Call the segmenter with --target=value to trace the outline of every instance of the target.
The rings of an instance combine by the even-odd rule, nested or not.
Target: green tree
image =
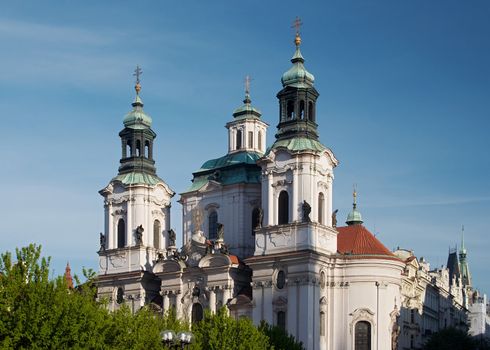
[[[267,336],[259,331],[252,323],[250,319],[246,318],[234,319],[228,315],[226,310],[223,306],[215,315],[206,310],[203,320],[192,326],[192,330],[195,340],[191,347],[194,350],[200,349],[213,350],[227,350],[231,349],[242,350],[256,350],[269,349],[270,347]]]
[[[453,328],[447,328],[433,334],[423,347],[424,350],[476,350],[477,346],[475,342],[466,332]]]
[[[269,339],[270,343],[274,350],[304,350],[302,342],[297,342],[295,338],[291,335],[281,328],[277,326],[271,326],[266,322],[262,320],[259,326],[259,331],[266,335]]]

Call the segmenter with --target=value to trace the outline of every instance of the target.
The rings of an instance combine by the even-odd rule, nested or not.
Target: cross
[[[245,93],[248,94],[250,93],[250,86],[251,78],[248,74],[245,78]]]
[[[293,23],[293,27],[292,25],[291,28],[295,28],[296,29],[296,33],[298,36],[299,32],[299,29],[302,24],[303,24],[300,18],[297,16]]]
[[[142,71],[138,64],[134,72],[133,76],[137,77],[136,78],[136,84],[139,84],[140,82],[140,74],[141,76],[143,72]]]

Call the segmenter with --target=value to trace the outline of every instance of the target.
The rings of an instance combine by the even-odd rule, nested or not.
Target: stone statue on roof
[[[176,244],[176,234],[174,230],[172,229],[171,228],[168,232],[169,243],[169,247],[174,247]]]
[[[311,222],[310,215],[311,211],[311,207],[307,201],[305,200],[304,199],[302,206],[303,211],[303,215],[302,222]]]
[[[337,226],[337,217],[338,209],[336,209],[332,214],[332,226],[335,227]]]
[[[144,229],[142,225],[139,225],[136,229],[136,245],[142,245],[143,243],[143,235]]]
[[[100,250],[103,251],[106,249],[106,237],[101,231],[100,233]]]

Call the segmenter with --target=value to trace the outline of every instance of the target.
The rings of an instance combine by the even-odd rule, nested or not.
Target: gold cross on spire
[[[246,75],[245,80],[245,93],[248,95],[250,92],[250,87],[251,77],[248,75]]]
[[[302,23],[301,19],[297,16],[293,23],[293,26],[290,28],[295,28],[296,32],[295,39],[295,45],[298,46],[301,44],[300,29],[303,23]]]
[[[134,72],[133,76],[137,77],[136,78],[135,89],[138,95],[141,89],[140,81],[140,77],[142,74],[143,73],[138,64]]]

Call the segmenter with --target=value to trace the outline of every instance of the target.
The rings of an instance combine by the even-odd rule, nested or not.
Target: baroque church
[[[332,150],[320,141],[317,126],[322,121],[315,105],[320,94],[314,87],[315,77],[305,68],[300,35],[297,31],[291,67],[281,77],[282,89],[276,94],[279,101],[278,121],[274,144],[266,146],[266,135],[269,125],[261,119],[261,112],[253,106],[247,85],[244,103],[235,110],[226,126],[228,134],[228,148],[224,156],[204,162],[194,173],[191,185],[181,192],[178,202],[182,205],[182,247],[176,246],[176,235],[170,224],[171,199],[176,193],[157,175],[153,150],[156,134],[152,129],[152,118],[144,111],[137,67],[136,97],[123,121],[124,127],[120,133],[122,154],[118,173],[100,193],[104,197],[105,219],[104,232],[100,234],[98,298],[108,298],[111,310],[126,303],[134,312],[146,304],[152,304],[163,313],[173,307],[177,316],[190,322],[197,322],[202,318],[204,308],[213,312],[224,306],[233,317],[249,317],[257,324],[262,320],[285,329],[309,349],[381,349],[417,349],[430,334],[448,326],[464,326],[472,290],[467,264],[452,256],[447,268],[430,270],[428,263],[407,250],[390,251],[365,227],[354,196],[353,207],[346,220],[346,226],[338,225],[333,199],[334,170],[339,163]]]

